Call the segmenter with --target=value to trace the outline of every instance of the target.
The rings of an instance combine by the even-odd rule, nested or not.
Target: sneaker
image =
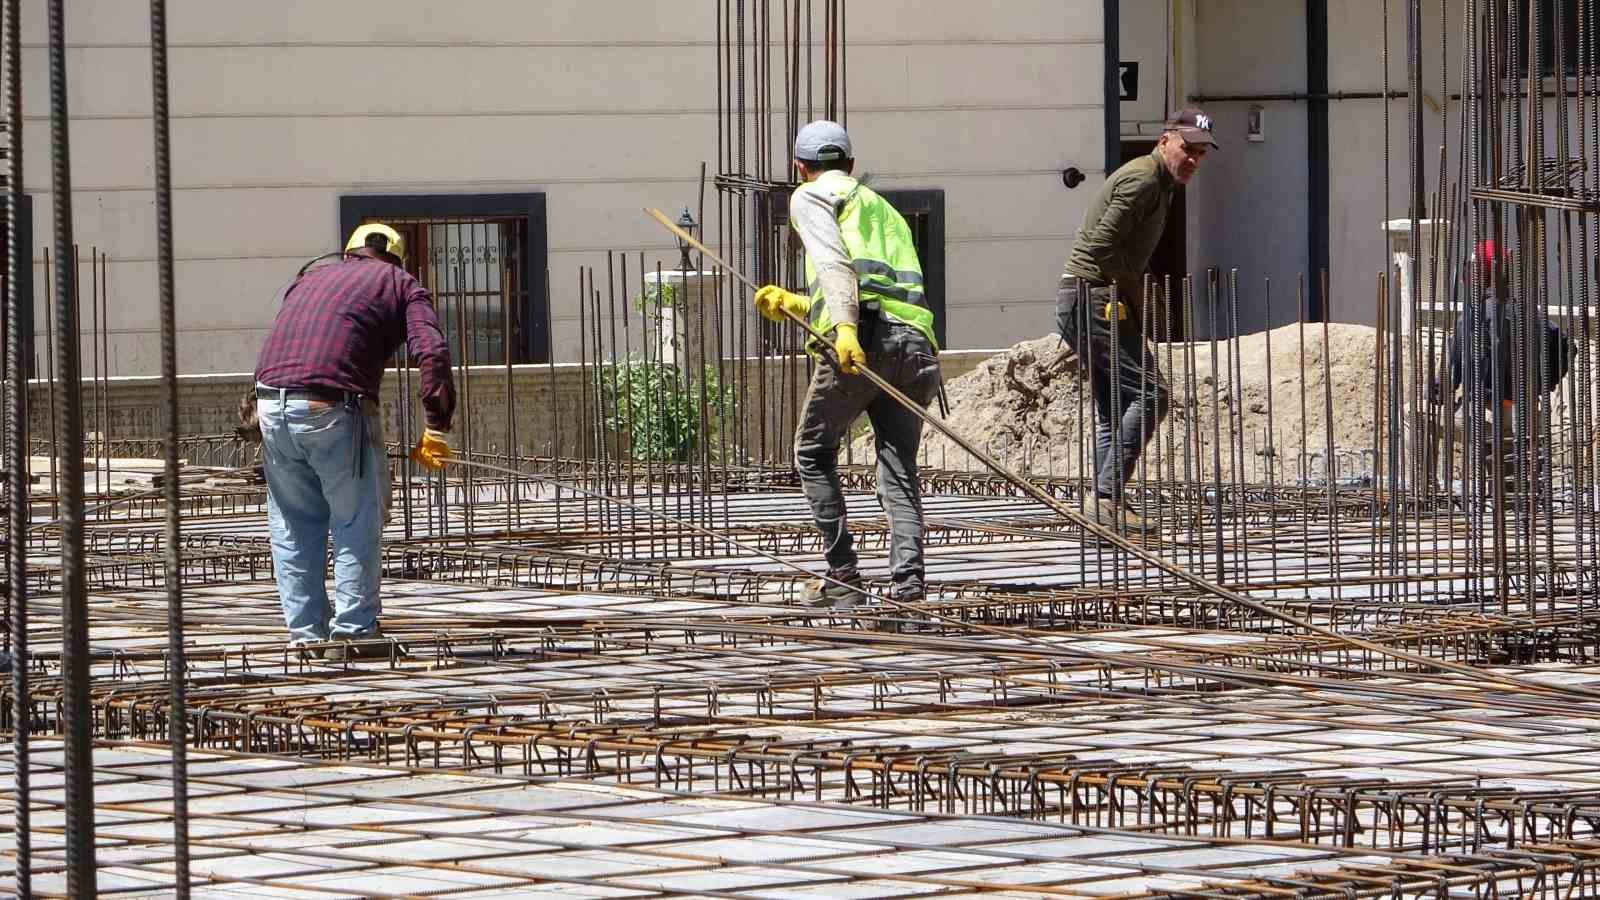
[[[811,607],[826,608],[847,609],[864,600],[865,596],[862,592],[862,578],[854,568],[845,570],[829,570],[825,579],[821,578],[807,581],[802,588],[801,602]]]
[[[323,658],[326,651],[322,645],[324,641],[307,639],[290,640],[289,647],[300,661],[310,661]]]
[[[343,662],[353,659],[384,659],[404,657],[408,654],[405,645],[391,638],[387,638],[378,630],[369,633],[346,638],[336,637],[337,643],[327,648],[324,653],[324,659],[330,662]]]

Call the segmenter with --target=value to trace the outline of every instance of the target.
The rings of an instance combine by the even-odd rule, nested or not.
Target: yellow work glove
[[[859,342],[856,324],[839,323],[835,327],[835,338],[834,349],[838,359],[840,370],[847,375],[856,375],[860,373],[860,367],[866,364],[866,356]]]
[[[785,321],[784,311],[790,312],[804,319],[809,311],[809,304],[805,297],[786,290],[776,285],[769,284],[758,289],[754,296],[754,306],[765,318],[777,322]]]
[[[429,471],[436,471],[443,468],[445,461],[452,457],[447,433],[426,428],[408,457],[413,463]]]

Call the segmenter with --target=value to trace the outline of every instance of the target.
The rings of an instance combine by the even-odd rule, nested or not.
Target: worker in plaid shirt
[[[320,654],[336,661],[363,655],[388,655],[394,648],[379,641],[380,540],[387,497],[387,464],[376,412],[384,366],[404,342],[419,373],[426,428],[410,458],[425,469],[439,470],[451,453],[447,437],[456,403],[448,351],[429,293],[403,267],[405,247],[398,233],[383,224],[368,224],[355,230],[340,261],[304,271],[286,292],[271,331],[258,357],[255,377],[275,575],[292,644],[299,646],[340,641]],[[329,536],[333,541],[334,601],[330,611],[325,575]]]

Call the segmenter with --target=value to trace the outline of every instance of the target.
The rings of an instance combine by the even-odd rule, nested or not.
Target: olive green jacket
[[[1134,307],[1141,303],[1141,281],[1163,231],[1177,184],[1155,151],[1121,166],[1106,180],[1087,210],[1064,270],[1095,285],[1116,285],[1120,299]]]

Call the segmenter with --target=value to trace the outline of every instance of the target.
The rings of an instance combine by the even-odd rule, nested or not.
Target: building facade
[[[1239,271],[1241,332],[1292,321],[1300,314],[1295,281],[1307,277],[1307,315],[1370,325],[1377,317],[1378,278],[1393,262],[1390,239],[1411,212],[1406,2],[1396,0],[1120,0],[1120,59],[1139,64],[1139,103],[1121,102],[1119,132],[1125,148],[1145,146],[1159,126],[1162,94],[1168,107],[1192,99],[1213,117],[1220,146],[1186,193],[1182,260],[1199,277],[1207,266]],[[1421,3],[1422,152],[1418,168],[1424,188],[1425,220],[1440,197],[1458,197],[1462,188],[1462,48],[1467,46],[1464,0]],[[1555,2],[1563,3],[1569,91],[1575,89],[1580,10],[1579,0],[1541,0],[1543,21],[1553,29]],[[1582,125],[1576,100],[1569,100],[1568,154],[1594,165],[1592,129]],[[1550,271],[1549,290],[1553,308],[1573,302],[1566,271]],[[1557,100],[1545,100],[1545,156],[1557,156]],[[1207,304],[1197,301],[1197,332],[1208,333]],[[1325,309],[1316,283],[1325,268],[1330,282]],[[1596,216],[1578,220],[1596,247]],[[1554,37],[1544,35],[1544,53],[1553,61]]]
[[[374,216],[405,221],[415,252],[435,264],[434,287],[473,300],[475,361],[502,362],[507,334],[496,330],[506,301],[516,315],[510,341],[516,362],[573,359],[579,322],[576,285],[580,268],[604,266],[607,249],[675,268],[679,256],[671,238],[639,211],[699,206],[701,161],[717,172],[718,14],[737,0],[668,3],[655,0],[473,0],[455,5],[399,0],[375,8],[310,0],[253,4],[176,0],[169,4],[180,371],[192,373],[248,371],[271,321],[278,293],[307,259],[337,249],[349,223]],[[1081,212],[1105,167],[1103,0],[1014,0],[990,5],[874,0],[847,5],[848,119],[861,165],[884,190],[942,191],[948,344],[960,348],[999,346],[1050,330],[1054,282]],[[66,9],[75,240],[106,254],[106,371],[115,376],[158,371],[147,9],[124,0],[81,0]],[[47,283],[43,249],[51,230],[44,3],[24,2],[25,187],[33,201],[36,359],[43,353]],[[1084,170],[1092,182],[1069,192],[1060,174],[1069,165]]]

